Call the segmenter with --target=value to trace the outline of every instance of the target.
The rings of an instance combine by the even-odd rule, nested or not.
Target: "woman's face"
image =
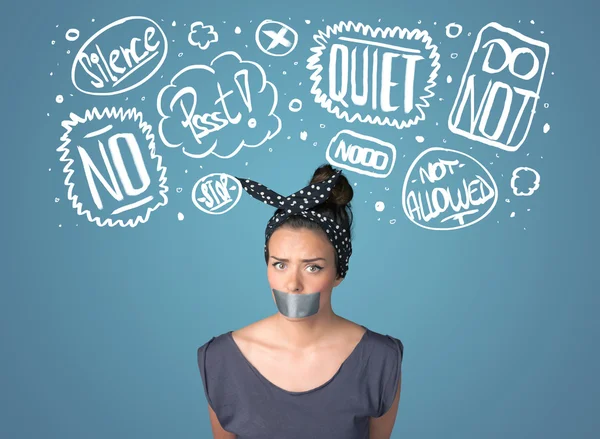
[[[295,229],[283,226],[278,228],[271,236],[268,242],[269,257],[267,270],[269,283],[271,288],[290,293],[302,294],[321,293],[322,306],[329,302],[332,289],[341,283],[343,278],[338,278],[335,263],[335,251],[324,232],[313,231],[305,228]]]

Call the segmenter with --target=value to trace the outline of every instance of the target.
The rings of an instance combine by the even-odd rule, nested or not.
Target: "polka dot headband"
[[[334,247],[338,257],[339,275],[345,277],[348,269],[348,265],[352,250],[349,231],[339,225],[331,218],[311,209],[325,202],[328,198],[339,177],[341,170],[337,170],[334,175],[325,181],[308,185],[302,189],[286,197],[282,196],[258,182],[249,179],[237,178],[246,192],[256,199],[265,203],[281,209],[281,212],[273,214],[266,227],[264,252],[267,253],[267,242],[272,234],[289,216],[300,215],[318,224],[323,230]]]

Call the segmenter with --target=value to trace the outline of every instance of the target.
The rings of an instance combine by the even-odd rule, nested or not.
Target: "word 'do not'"
[[[434,95],[432,89],[440,67],[437,49],[428,33],[417,29],[411,31],[398,27],[381,29],[351,22],[342,22],[317,33],[313,38],[319,45],[311,50],[315,53],[308,60],[307,68],[314,71],[310,77],[313,82],[311,93],[315,95],[315,101],[339,118],[352,122],[356,120],[373,124],[393,126],[400,129],[412,126],[425,118],[423,108],[430,106],[426,100]]]
[[[167,204],[166,168],[162,166],[162,158],[156,154],[154,137],[151,126],[143,121],[141,113],[135,109],[106,108],[101,112],[94,108],[86,111],[83,118],[71,112],[69,120],[62,121],[62,126],[67,130],[60,139],[64,143],[56,150],[63,153],[60,160],[67,163],[63,169],[66,174],[65,183],[68,187],[68,197],[79,215],[86,215],[88,220],[100,226],[128,226],[135,227],[138,223],[147,221],[151,212]]]
[[[79,91],[91,95],[116,95],[130,90],[145,82],[159,70],[167,55],[168,45],[166,36],[158,24],[149,18],[134,16],[120,19],[102,28],[86,41],[76,55],[72,66],[71,77],[73,84]]]
[[[348,130],[342,130],[330,141],[326,153],[326,158],[329,163],[335,166],[351,171],[377,178],[385,178],[390,175],[394,166],[396,157],[396,151],[394,145],[376,138],[364,135]]]
[[[456,134],[508,151],[516,151],[526,139],[534,116],[545,71],[549,50],[548,44],[525,36],[517,31],[501,26],[496,23],[490,23],[479,32],[448,120],[449,129]]]
[[[421,227],[432,230],[451,230],[463,228],[476,223],[488,215],[497,203],[497,186],[492,176],[482,164],[467,154],[449,149],[435,147],[424,151],[415,159],[408,171],[403,185],[402,200],[404,212],[412,222]]]
[[[232,209],[237,203],[242,195],[241,184],[236,178],[224,173],[213,173],[203,177],[197,181],[192,190],[192,200],[195,206],[202,211],[209,214],[222,214]]]

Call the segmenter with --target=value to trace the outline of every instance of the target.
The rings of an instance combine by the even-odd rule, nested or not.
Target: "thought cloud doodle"
[[[242,187],[240,182],[233,176],[223,173],[213,173],[203,177],[197,181],[192,190],[192,200],[195,206],[200,210],[206,213],[214,215],[225,213],[230,210],[236,205],[240,198],[242,193]]]
[[[218,33],[214,29],[213,25],[205,25],[202,21],[198,21],[190,24],[190,31],[188,35],[188,41],[190,45],[200,48],[202,50],[206,50],[213,43],[218,42]]]
[[[162,157],[156,153],[154,137],[151,126],[143,120],[142,113],[134,109],[106,108],[100,112],[94,108],[86,111],[83,117],[71,113],[70,118],[61,123],[66,132],[61,136],[62,145],[56,150],[62,153],[60,160],[66,163],[63,170],[66,174],[64,183],[68,188],[68,198],[79,215],[85,215],[89,221],[101,226],[135,226],[148,220],[150,213],[159,207],[167,204],[166,168],[162,164]]]
[[[326,159],[331,165],[357,173],[377,178],[385,178],[390,175],[394,167],[396,156],[396,150],[394,145],[376,138],[351,131],[346,129],[339,132],[330,142],[326,151]]]
[[[144,83],[157,72],[166,58],[168,50],[168,44],[166,36],[158,24],[149,18],[138,16],[133,16],[120,19],[104,27],[91,36],[80,48],[73,61],[71,72],[71,80],[76,89],[85,94],[100,96],[108,96],[123,93],[133,89]]]
[[[508,151],[516,151],[524,142],[529,132],[539,97],[548,58],[549,48],[548,44],[528,37],[514,30],[495,23],[491,23],[483,27],[479,32],[461,82],[460,87],[448,119],[448,127],[453,133]]]
[[[329,112],[348,122],[360,121],[373,124],[393,126],[400,129],[412,126],[425,119],[424,108],[429,106],[428,99],[434,96],[433,90],[440,66],[437,49],[427,31],[415,29],[411,30],[398,27],[390,28],[373,28],[361,23],[341,22],[313,36],[317,46],[310,50],[315,53],[308,58],[307,68],[313,71],[310,78],[313,82],[311,93],[315,95],[315,101]]]
[[[419,154],[410,167],[405,178],[402,194],[402,201],[404,212],[411,221],[420,227],[431,230],[453,230],[468,227],[480,221],[490,213],[496,204],[498,196],[497,186],[491,174],[482,164],[467,154],[446,148],[432,147]]]
[[[298,35],[296,31],[286,24],[277,21],[266,19],[257,28],[255,34],[255,40],[258,48],[263,52],[269,55],[279,57],[286,56],[294,50],[297,44],[298,39]]]
[[[191,65],[178,72],[167,85],[158,93],[157,106],[161,118],[158,129],[161,140],[166,146],[175,148],[181,146],[184,154],[194,158],[202,158],[211,154],[223,159],[234,157],[244,146],[257,147],[278,134],[281,128],[281,119],[275,114],[278,98],[277,89],[267,79],[263,68],[255,62],[242,60],[237,53],[229,51],[221,54],[214,58],[209,65]]]
[[[527,167],[518,167],[513,171],[510,183],[511,188],[515,196],[530,196],[540,187],[540,174],[534,169]]]

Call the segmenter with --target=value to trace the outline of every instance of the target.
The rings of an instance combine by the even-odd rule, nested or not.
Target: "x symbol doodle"
[[[283,27],[276,33],[271,30],[267,30],[262,32],[265,34],[272,39],[272,40],[267,49],[270,50],[276,47],[280,44],[286,47],[289,47],[293,44],[289,40],[284,37],[288,30]]]

